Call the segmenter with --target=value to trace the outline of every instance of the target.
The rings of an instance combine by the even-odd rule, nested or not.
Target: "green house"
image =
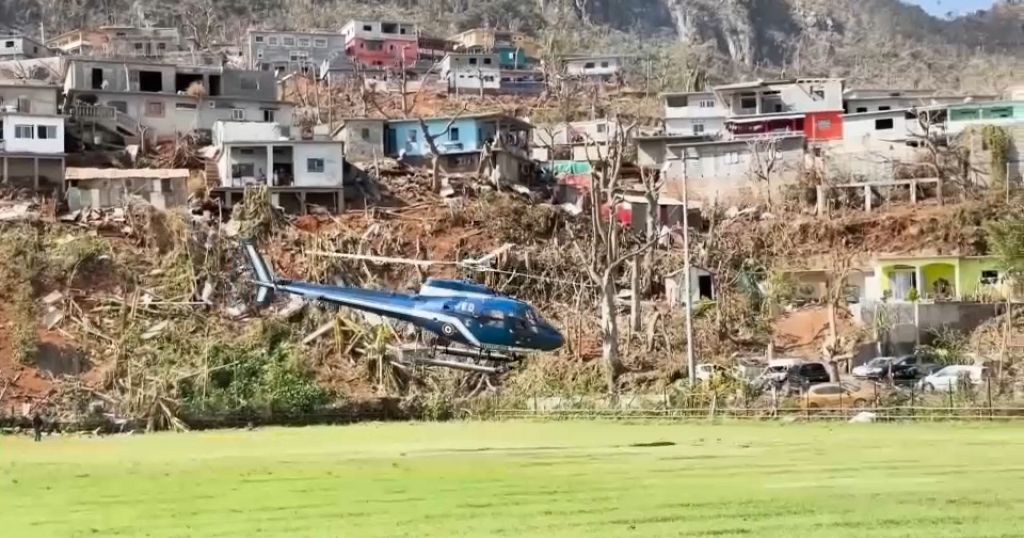
[[[886,298],[896,301],[909,301],[916,295],[920,300],[979,301],[985,302],[1003,300],[1013,287],[1007,282],[996,258],[988,256],[934,256],[930,257],[881,257],[876,260],[873,281],[874,286],[868,286],[868,296],[877,299]]]
[[[1002,102],[992,102],[967,104],[950,106],[948,118],[949,123],[966,122],[989,122],[1002,120],[1008,122],[1024,121],[1024,102],[1006,101]]]

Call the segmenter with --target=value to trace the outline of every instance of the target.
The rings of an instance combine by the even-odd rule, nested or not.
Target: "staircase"
[[[126,144],[137,143],[140,138],[140,129],[139,122],[135,118],[112,107],[100,105],[94,105],[83,103],[76,103],[65,108],[65,114],[75,123],[80,126],[92,124],[114,133],[122,137]]]
[[[218,170],[216,157],[210,159],[206,159],[205,168],[206,184],[209,189],[213,189],[219,187],[221,183]]]

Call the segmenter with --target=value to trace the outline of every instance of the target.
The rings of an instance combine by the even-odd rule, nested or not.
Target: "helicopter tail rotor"
[[[252,242],[247,241],[243,243],[243,249],[253,271],[255,277],[255,282],[259,287],[256,298],[256,303],[261,306],[267,306],[273,299],[273,293],[276,288],[276,280],[270,266],[256,248]]]

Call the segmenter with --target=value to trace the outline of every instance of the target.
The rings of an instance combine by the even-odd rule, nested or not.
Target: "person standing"
[[[35,442],[40,442],[41,440],[43,421],[38,411],[34,411],[32,419],[32,425],[34,433],[34,438]]]

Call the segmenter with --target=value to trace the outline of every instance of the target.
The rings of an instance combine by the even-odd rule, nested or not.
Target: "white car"
[[[988,368],[982,366],[962,365],[952,365],[944,368],[934,373],[929,375],[920,381],[918,387],[926,391],[934,391],[947,392],[956,391],[959,387],[962,380],[966,380],[976,385],[983,383],[989,376],[989,372]]]

